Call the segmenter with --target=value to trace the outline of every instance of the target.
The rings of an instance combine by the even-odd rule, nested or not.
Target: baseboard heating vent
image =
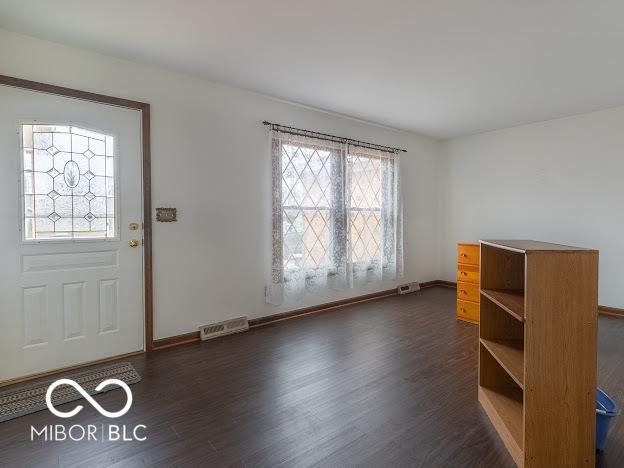
[[[408,283],[403,285],[399,285],[397,289],[399,295],[415,292],[420,290],[420,284],[417,282],[411,282],[413,283]]]
[[[219,336],[241,332],[249,330],[249,326],[247,317],[240,317],[229,320],[199,327],[201,340],[208,340]]]

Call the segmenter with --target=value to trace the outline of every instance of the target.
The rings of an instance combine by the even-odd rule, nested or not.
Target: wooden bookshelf
[[[517,464],[522,467],[567,466],[595,466],[595,414],[598,252],[593,250],[526,240],[480,241],[480,284],[479,401]]]

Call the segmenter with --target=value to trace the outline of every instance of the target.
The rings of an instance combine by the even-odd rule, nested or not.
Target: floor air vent
[[[203,326],[200,327],[200,336],[202,340],[206,340],[220,336],[235,333],[246,331],[249,329],[248,321],[246,317],[237,318],[217,323]]]
[[[408,284],[400,285],[398,286],[397,290],[399,295],[415,292],[420,290],[420,284],[417,282],[413,282]]]

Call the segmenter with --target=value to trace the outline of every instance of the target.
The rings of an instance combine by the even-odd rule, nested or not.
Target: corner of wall
[[[436,151],[435,180],[435,186],[436,190],[434,195],[435,199],[435,235],[436,278],[439,279],[447,280],[444,265],[446,261],[447,228],[448,198],[446,191],[448,176],[448,140],[439,141]]]

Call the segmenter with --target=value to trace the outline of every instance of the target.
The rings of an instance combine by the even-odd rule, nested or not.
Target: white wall
[[[154,264],[155,338],[161,338],[196,330],[199,325],[242,315],[258,317],[284,310],[264,303],[264,292],[270,261],[270,160],[267,130],[260,122],[265,119],[286,124],[383,144],[404,147],[409,151],[402,156],[404,201],[405,281],[426,281],[436,278],[435,167],[440,143],[428,138],[380,127],[282,102],[249,92],[0,30],[0,73],[90,91],[147,102],[152,105],[152,171],[153,205],[178,207],[179,222],[167,224],[154,223]],[[393,287],[396,283],[371,285],[367,290],[352,290],[320,296],[297,307],[320,303]]]
[[[612,109],[450,140],[444,144],[438,172],[439,246],[439,273],[442,279],[456,280],[456,242],[492,238],[527,238],[600,249],[600,274],[599,303],[607,306],[624,307],[624,244],[624,107]]]

